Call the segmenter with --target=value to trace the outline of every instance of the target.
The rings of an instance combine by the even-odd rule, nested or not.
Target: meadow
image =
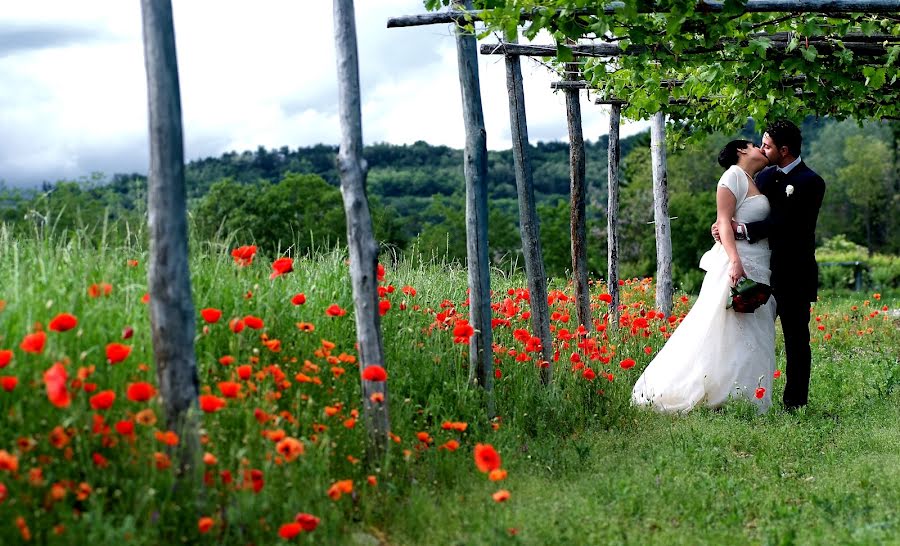
[[[592,284],[594,333],[579,333],[566,279],[550,280],[554,352],[554,384],[540,385],[536,347],[530,333],[528,295],[522,276],[494,270],[495,418],[487,419],[483,391],[468,386],[466,270],[441,260],[398,260],[385,252],[381,287],[391,438],[387,460],[376,466],[367,464],[346,253],[336,250],[291,259],[291,270],[272,279],[274,256],[233,257],[239,241],[191,244],[204,470],[197,482],[177,482],[169,452],[179,439],[167,429],[156,394],[146,297],[146,249],[135,234],[122,243],[93,245],[79,235],[16,237],[0,227],[0,520],[0,544],[133,544],[506,544],[900,544],[900,318],[896,294],[828,293],[813,306],[813,370],[810,406],[790,414],[777,401],[769,414],[757,415],[749,403],[735,402],[718,411],[702,409],[680,417],[632,409],[628,400],[633,383],[690,308],[691,297],[678,293],[672,318],[654,312],[652,279],[630,279],[623,284],[622,317],[616,326],[605,320],[604,284]],[[779,342],[774,397],[778,401],[784,379],[783,345]]]

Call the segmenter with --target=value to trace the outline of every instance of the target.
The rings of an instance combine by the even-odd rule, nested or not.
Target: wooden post
[[[510,120],[513,152],[520,219],[520,227],[528,288],[530,293],[531,317],[533,334],[540,338],[542,349],[541,381],[548,385],[552,379],[552,345],[549,329],[549,313],[547,299],[547,288],[541,249],[539,223],[536,213],[532,175],[528,154],[528,138],[523,87],[519,56],[505,56],[507,88],[509,99]]]
[[[475,332],[469,343],[469,382],[482,386],[487,394],[487,411],[489,419],[494,416],[492,391],[493,377],[492,337],[490,297],[490,268],[488,252],[488,214],[486,133],[480,91],[477,45],[475,36],[458,26],[456,38],[458,66],[465,130],[464,170],[466,182],[466,228],[469,296],[469,321]],[[453,6],[471,9],[472,0],[456,0]]]
[[[570,222],[571,253],[577,316],[579,324],[589,331],[593,329],[590,304],[590,289],[588,283],[586,229],[586,167],[579,93],[578,89],[565,89],[568,132],[570,141],[570,199],[571,203]],[[565,81],[575,81],[579,79],[579,63],[565,63]]]
[[[148,92],[150,159],[148,178],[148,216],[150,247],[148,281],[152,342],[158,384],[166,416],[166,426],[180,437],[176,452],[177,471],[186,478],[198,477],[200,449],[196,403],[198,395],[198,377],[194,350],[195,314],[192,298],[188,256],[188,240],[181,104],[171,0],[141,0],[143,39]]]
[[[347,221],[347,236],[350,258],[350,269],[361,375],[369,366],[378,365],[386,368],[378,309],[377,272],[378,247],[375,238],[365,189],[367,166],[363,156],[358,58],[353,0],[334,0],[333,6],[338,85],[339,118],[341,130],[341,142],[337,161],[341,179],[341,189]],[[367,449],[369,464],[378,466],[386,453],[389,428],[387,389],[386,382],[362,380],[363,412],[369,438]],[[385,398],[381,401],[373,401],[371,396],[377,393]]]
[[[668,199],[665,130],[665,118],[663,112],[656,112],[651,119],[651,146],[653,181],[654,211],[657,257],[656,292],[656,308],[669,316],[672,311],[674,291],[672,277],[672,249],[670,220],[668,210]]]
[[[608,208],[607,212],[608,238],[607,254],[608,258],[608,292],[612,299],[609,305],[609,327],[615,330],[618,326],[619,314],[620,294],[618,282],[619,278],[618,258],[619,250],[619,230],[618,226],[619,192],[620,133],[621,104],[612,104],[610,112],[610,122],[608,148]]]

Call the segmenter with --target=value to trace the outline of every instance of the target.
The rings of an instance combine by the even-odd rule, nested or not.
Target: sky
[[[95,173],[146,173],[148,162],[146,85],[139,0],[33,0],[29,2],[7,2],[0,14],[0,181],[8,186],[32,186],[44,181],[83,179]],[[258,0],[252,3],[233,0],[173,0],[186,160],[220,155],[225,152],[338,143],[337,92],[331,0]],[[389,29],[385,25],[390,16],[425,13],[422,0],[356,0],[355,6],[359,49],[364,142],[406,144],[420,141],[460,148],[465,144],[452,25]],[[531,142],[567,140],[564,94],[549,89],[555,75],[537,61],[522,58],[529,137]],[[502,56],[478,56],[488,148],[510,148],[509,115]],[[596,106],[582,93],[584,138],[593,141],[608,132],[607,107]],[[623,137],[645,129],[645,124],[622,124]],[[534,43],[550,43],[548,36],[539,36]]]

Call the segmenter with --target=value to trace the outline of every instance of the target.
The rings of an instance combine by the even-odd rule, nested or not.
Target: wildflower
[[[325,311],[327,316],[336,317],[344,316],[346,314],[346,310],[345,310],[336,304],[332,304]]]
[[[92,454],[92,461],[96,467],[101,468],[106,468],[109,464],[108,460],[101,454],[96,452]]]
[[[456,451],[459,447],[459,443],[456,439],[451,439],[446,442],[437,448],[439,450],[446,450],[452,452]]]
[[[152,398],[156,394],[156,390],[151,384],[144,382],[137,382],[129,384],[126,390],[126,395],[128,399],[134,402],[144,402]]]
[[[256,245],[249,245],[236,248],[232,250],[231,255],[238,266],[243,267],[251,265],[257,249]]]
[[[441,428],[444,430],[452,430],[456,431],[463,432],[467,429],[467,423],[463,422],[454,422],[446,421],[442,423]]]
[[[298,322],[297,321],[296,326],[299,330],[306,332],[311,332],[315,330],[315,326],[311,323],[302,322]]]
[[[225,400],[214,395],[199,395],[199,402],[201,410],[208,413],[213,413],[218,411],[226,406]]]
[[[431,436],[426,432],[418,432],[417,435],[417,439],[422,443],[426,445],[427,445],[433,442],[433,440]]]
[[[501,459],[499,455],[492,445],[479,443],[475,445],[474,454],[475,463],[479,470],[484,473],[487,473],[501,467]]]
[[[179,437],[175,432],[166,430],[168,431],[155,431],[154,435],[156,440],[169,446],[173,446],[177,445],[179,441]]]
[[[96,410],[105,410],[110,408],[115,400],[116,396],[114,391],[110,390],[106,390],[98,393],[91,397],[89,400],[91,407]]]
[[[154,457],[155,465],[158,470],[165,470],[171,467],[171,461],[168,455],[164,453],[160,452],[155,452]]]
[[[111,364],[116,364],[125,360],[129,356],[132,349],[131,346],[115,343],[109,343],[106,347],[106,353],[107,361]]]
[[[0,450],[0,470],[4,470],[13,473],[17,473],[19,466],[19,462],[16,456],[9,453],[5,450]]]
[[[587,368],[582,372],[582,377],[588,381],[593,381],[596,377],[596,373],[591,368]]]
[[[319,518],[307,513],[299,513],[296,515],[295,522],[297,523],[302,527],[303,531],[310,532],[314,531],[317,527],[321,519]]]
[[[201,534],[207,533],[214,525],[214,520],[209,517],[201,517],[198,521],[198,529]]]
[[[296,522],[291,523],[283,524],[279,529],[278,533],[280,537],[286,540],[292,539],[302,532],[303,529],[301,524]]]
[[[493,494],[492,497],[495,502],[501,503],[509,500],[511,496],[510,492],[504,489],[501,489]]]
[[[304,453],[304,445],[298,440],[291,437],[286,437],[276,444],[276,451],[284,457],[289,463]]]
[[[626,369],[626,370],[634,367],[636,363],[633,359],[627,358],[620,362],[620,366],[622,369]]]
[[[385,316],[391,308],[391,304],[389,300],[385,299],[379,301],[379,316]]]
[[[35,354],[42,354],[46,340],[46,333],[42,331],[39,331],[34,333],[26,335],[20,345],[22,351]]]
[[[60,313],[51,320],[48,326],[51,331],[64,332],[72,329],[76,327],[78,323],[77,317],[67,313]]]
[[[378,382],[382,382],[386,381],[387,377],[386,371],[381,365],[372,365],[366,366],[362,373],[362,379],[367,381]]]
[[[120,420],[113,426],[117,433],[123,436],[131,436],[134,432],[134,422],[130,420]]]
[[[12,350],[4,349],[0,351],[0,368],[3,368],[7,366],[13,358],[14,354]]]
[[[147,408],[140,411],[135,415],[135,421],[139,424],[146,426],[153,426],[157,423],[157,418],[155,412],[151,408]]]
[[[112,290],[112,286],[107,283],[99,283],[101,284],[94,283],[89,286],[87,291],[89,297],[93,298],[97,298],[101,296],[109,296]]]
[[[56,426],[51,431],[48,438],[51,445],[52,446],[57,449],[61,449],[68,445],[70,437],[62,426]]]
[[[766,389],[762,387],[758,387],[755,392],[755,396],[757,399],[761,399],[765,396]]]
[[[55,363],[52,367],[45,372],[43,376],[49,401],[58,408],[65,408],[70,405],[71,399],[67,387],[68,374],[64,366],[59,363]]]
[[[18,516],[15,521],[15,524],[19,531],[22,537],[23,541],[27,542],[31,540],[32,536],[29,528],[26,521],[23,516]]]
[[[242,365],[237,367],[238,377],[242,380],[249,380],[252,375],[252,366],[248,365]]]
[[[296,306],[303,305],[306,301],[306,297],[304,293],[296,293],[291,299],[291,303]]]
[[[248,315],[243,318],[244,324],[251,329],[258,330],[264,327],[264,321],[260,318],[252,315]]]
[[[352,480],[340,480],[331,485],[327,493],[332,500],[339,500],[343,494],[350,494],[353,490],[353,484]]]
[[[612,298],[610,294],[600,294],[598,298],[601,301],[608,304],[612,302]]]
[[[243,330],[245,326],[244,321],[238,318],[233,318],[229,323],[229,327],[233,333],[237,334]]]
[[[474,335],[474,328],[469,324],[467,320],[461,319],[457,321],[453,330],[454,343],[468,343],[472,335]]]
[[[201,315],[204,321],[211,324],[219,321],[222,315],[222,311],[218,309],[214,308],[205,308],[201,310]]]
[[[377,477],[373,475],[369,475],[367,478],[367,482],[370,486],[374,487],[377,486]]]
[[[780,370],[776,369],[773,375],[774,379],[775,377],[776,379],[780,377],[782,373]]]
[[[270,280],[285,274],[293,271],[293,260],[287,257],[283,257],[275,260],[272,265],[273,272],[270,275]]]
[[[0,376],[0,388],[7,392],[14,390],[18,383],[18,378],[14,376]]]
[[[383,403],[384,401],[384,394],[380,392],[374,392],[370,397],[371,402],[376,404]]]
[[[239,396],[241,387],[241,384],[235,382],[226,381],[222,382],[219,382],[217,386],[223,397],[228,398],[235,398]]]
[[[507,471],[499,468],[494,470],[490,471],[489,476],[490,481],[501,481],[507,478]]]

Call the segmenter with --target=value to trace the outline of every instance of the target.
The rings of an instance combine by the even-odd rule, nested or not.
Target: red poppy
[[[209,517],[201,517],[198,521],[198,529],[201,534],[207,533],[214,525],[214,520]]]
[[[129,384],[126,391],[126,395],[129,400],[136,402],[144,402],[152,398],[156,394],[156,390],[153,385],[145,382],[137,382]]]
[[[160,431],[156,430],[154,434],[156,440],[169,446],[173,446],[178,445],[179,441],[178,435],[174,432],[170,430],[164,431]]]
[[[369,365],[364,368],[362,375],[363,380],[375,382],[382,382],[386,381],[387,375],[386,371],[382,366],[378,365]]]
[[[253,245],[247,245],[236,248],[232,250],[231,254],[235,262],[238,266],[245,267],[251,265],[255,254],[257,250],[257,247]]]
[[[499,455],[492,445],[477,443],[474,450],[474,455],[475,463],[480,472],[487,473],[501,467],[501,459]]]
[[[493,500],[499,503],[504,502],[510,499],[511,495],[509,491],[505,490],[499,490],[492,495]]]
[[[91,397],[89,400],[91,407],[96,410],[105,410],[110,408],[115,400],[116,396],[114,391],[110,390],[106,390],[98,393]]]
[[[379,301],[379,316],[385,316],[391,308],[391,304],[389,300],[385,299]]]
[[[628,358],[623,360],[620,363],[620,367],[623,369],[629,369],[635,366],[636,362],[632,359]]]
[[[111,364],[116,364],[125,360],[129,356],[132,349],[131,346],[115,343],[111,343],[106,346],[106,353],[107,361]]]
[[[201,310],[201,315],[205,322],[210,323],[216,323],[220,319],[222,315],[222,311],[218,309],[212,308],[205,308]]]
[[[39,354],[43,352],[46,339],[46,333],[42,331],[40,331],[26,335],[20,345],[21,350],[28,353]]]
[[[214,413],[225,407],[225,400],[214,395],[199,395],[199,402],[201,410],[208,413]]]
[[[282,257],[274,261],[272,265],[273,272],[271,273],[269,278],[272,279],[293,271],[293,259],[286,257]]]
[[[93,283],[88,288],[88,295],[92,298],[96,298],[102,295],[105,296],[109,296],[112,291],[112,286],[107,283],[99,283],[101,284]]]
[[[304,454],[305,449],[303,444],[295,438],[289,437],[285,437],[276,444],[276,451],[284,457],[286,461],[290,462]]]
[[[467,320],[461,319],[456,322],[453,331],[454,343],[468,343],[471,337],[474,333],[474,328],[469,324]]]
[[[233,333],[237,334],[243,330],[245,326],[244,321],[238,318],[233,318],[229,323],[229,327]]]
[[[44,379],[48,398],[51,403],[57,407],[64,408],[70,406],[71,400],[67,387],[68,374],[64,366],[60,363],[56,363],[44,373]]]
[[[278,533],[280,537],[286,540],[292,539],[302,532],[303,529],[300,523],[294,522],[291,523],[283,524],[279,529]]]
[[[242,365],[237,368],[239,378],[243,380],[247,380],[251,378],[252,372],[252,367],[249,365]]]
[[[773,375],[773,377],[777,379],[778,378],[780,377],[782,372],[781,371],[776,369]]]
[[[755,392],[755,396],[757,399],[761,399],[765,396],[766,389],[762,387],[758,387]]]
[[[297,305],[298,306],[303,304],[307,301],[306,300],[305,294],[301,293],[298,293],[292,297],[291,302],[293,305]]]
[[[235,362],[235,358],[233,356],[229,355],[225,355],[221,357],[220,357],[218,361],[221,365],[226,366],[230,365]]]
[[[385,270],[384,266],[380,263],[378,263],[377,266],[377,280],[382,282],[385,278]]]
[[[224,398],[235,398],[240,395],[241,384],[234,382],[227,381],[223,381],[218,383],[218,388]]]
[[[67,313],[60,313],[49,322],[49,329],[58,332],[64,332],[72,329],[76,327],[78,323],[77,317]]]
[[[243,317],[243,321],[246,326],[252,329],[257,330],[263,328],[265,322],[261,318],[250,315]]]
[[[123,436],[128,436],[134,433],[134,422],[130,420],[123,420],[117,422],[114,426],[116,432]]]
[[[18,378],[14,376],[2,376],[0,379],[0,388],[7,392],[14,390],[18,383]]]
[[[311,532],[315,530],[320,522],[320,518],[314,516],[310,514],[304,513],[298,513],[295,519],[296,523],[300,524],[303,530],[307,532]]]
[[[0,368],[6,367],[12,359],[14,355],[13,350],[4,349],[0,351]]]
[[[612,302],[612,296],[609,294],[600,294],[599,296],[599,300],[608,304]]]
[[[593,381],[596,377],[596,373],[590,368],[586,368],[583,372],[582,374],[583,378],[589,381]]]
[[[326,309],[326,315],[334,317],[344,316],[346,314],[346,310],[345,310],[336,304],[333,304]]]

